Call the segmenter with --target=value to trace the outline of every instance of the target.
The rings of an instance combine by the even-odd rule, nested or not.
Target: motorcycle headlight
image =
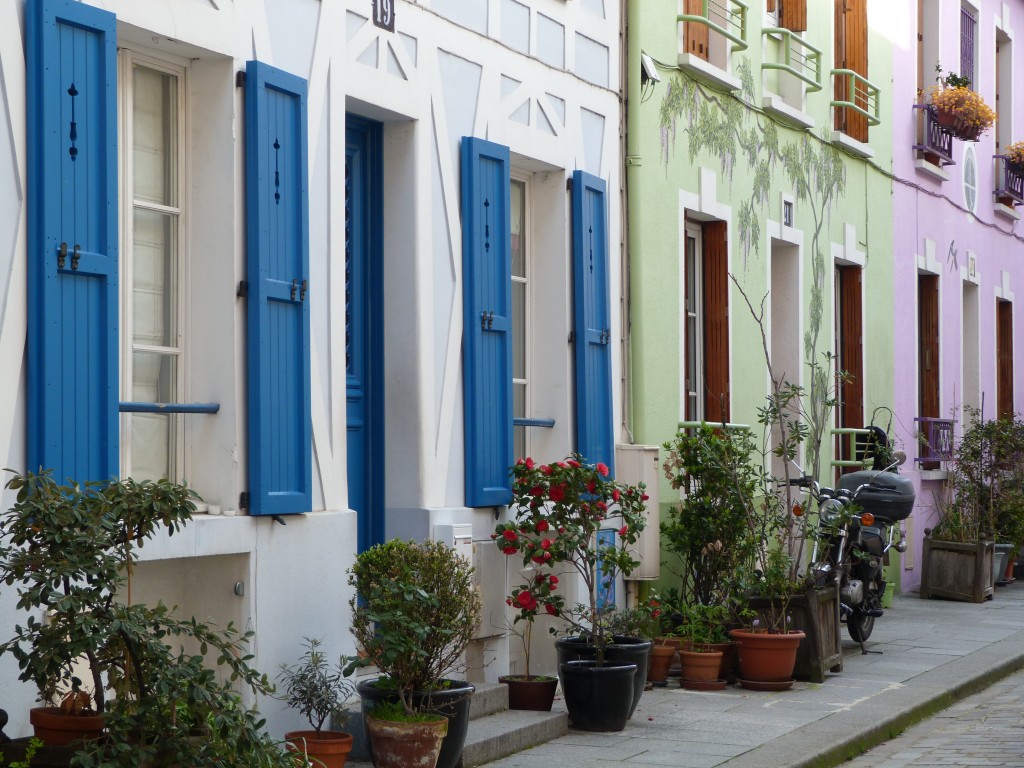
[[[819,509],[819,522],[823,525],[832,525],[837,522],[841,518],[843,510],[843,506],[838,500],[830,499],[823,503]]]

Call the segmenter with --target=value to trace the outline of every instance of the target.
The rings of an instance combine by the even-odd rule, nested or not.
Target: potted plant
[[[341,731],[324,729],[324,725],[329,719],[342,726],[347,722],[348,712],[343,703],[355,692],[355,685],[344,677],[345,657],[332,667],[320,649],[321,640],[305,638],[305,651],[295,665],[282,664],[278,678],[284,687],[279,697],[306,718],[313,730],[292,731],[285,734],[285,739],[297,753],[305,755],[315,765],[321,765],[325,768],[342,768],[352,747],[352,735]]]
[[[934,110],[938,123],[955,137],[965,141],[977,141],[993,124],[996,118],[995,113],[978,93],[970,89],[970,80],[951,72],[942,78],[941,66],[937,65],[936,70],[941,75],[937,79],[940,85],[930,88],[930,106]]]
[[[536,618],[542,609],[547,613],[553,613],[554,605],[546,599],[557,589],[559,582],[557,575],[530,568],[524,569],[530,582],[513,590],[506,599],[506,604],[515,610],[515,616],[509,629],[522,643],[525,667],[525,674],[500,676],[498,681],[508,686],[509,694],[509,709],[550,712],[558,684],[557,676],[531,674],[530,663],[533,629]]]
[[[575,637],[561,638],[556,644],[559,650],[559,674],[573,726],[583,730],[622,730],[643,691],[650,641],[613,636],[602,621],[599,591],[613,583],[619,573],[629,574],[636,565],[626,547],[635,542],[645,523],[642,513],[647,496],[642,485],[632,486],[612,480],[605,464],[587,465],[580,454],[573,454],[562,461],[544,465],[522,458],[511,468],[513,497],[509,508],[512,519],[497,526],[494,535],[506,556],[520,556],[524,565],[531,563],[547,569],[565,568],[578,575],[587,603],[570,604],[559,595],[541,594],[537,598],[551,614],[561,617]],[[537,580],[525,584],[526,591],[534,591]],[[599,539],[599,531],[610,531]]]
[[[438,768],[454,768],[459,762],[468,727],[469,699],[475,688],[466,682],[445,677],[459,664],[478,624],[480,615],[480,599],[473,585],[472,566],[449,546],[437,541],[416,542],[392,540],[361,552],[349,572],[349,584],[355,589],[349,605],[352,611],[352,631],[362,655],[345,668],[350,673],[358,666],[375,666],[382,676],[357,685],[375,766],[415,764],[386,762],[391,748],[382,745],[409,730],[417,734],[432,727],[439,746]]]
[[[1024,141],[1019,141],[1008,145],[1004,151],[1005,156],[1009,165],[1014,172],[1020,174],[1024,174]]]
[[[177,532],[190,518],[197,496],[189,488],[163,480],[155,483],[126,481],[60,485],[46,472],[13,475],[5,486],[16,493],[15,504],[0,517],[0,580],[17,587],[18,607],[30,613],[26,622],[15,626],[13,636],[0,645],[0,654],[9,653],[18,661],[21,681],[34,683],[43,702],[62,702],[65,712],[43,711],[76,722],[86,713],[102,718],[103,738],[75,742],[69,750],[50,740],[61,757],[83,767],[164,765],[224,758],[254,766],[293,766],[293,760],[265,735],[258,714],[241,706],[237,685],[241,684],[260,696],[273,691],[268,679],[251,668],[245,646],[250,636],[231,627],[218,629],[192,618],[178,618],[163,604],[152,606],[130,602],[130,580],[138,548],[159,532]],[[225,674],[217,675],[203,656],[170,647],[186,637],[201,648],[210,648]],[[44,741],[54,737],[44,728]]]
[[[680,687],[696,690],[720,689],[725,686],[727,673],[724,669],[727,654],[734,660],[734,649],[728,641],[727,626],[731,620],[730,611],[726,606],[694,604],[680,607],[681,619],[676,631],[688,641],[688,647],[680,649],[681,670]]]

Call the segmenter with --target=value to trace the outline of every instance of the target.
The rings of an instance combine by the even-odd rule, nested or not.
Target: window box
[[[954,420],[931,417],[916,417],[915,421],[919,426],[919,434],[918,455],[915,459],[915,463],[921,468],[930,470],[939,468],[940,464],[951,460],[953,456],[954,444]]]
[[[1018,204],[1024,204],[1024,167],[1013,163],[1004,155],[995,155],[994,158],[1000,166],[996,176],[998,186],[994,192],[997,202],[1011,208]]]
[[[918,132],[919,142],[911,147],[922,154],[922,159],[940,168],[949,165],[955,165],[952,155],[952,133],[939,122],[936,109],[930,104],[916,104],[912,107],[916,112],[918,123]]]

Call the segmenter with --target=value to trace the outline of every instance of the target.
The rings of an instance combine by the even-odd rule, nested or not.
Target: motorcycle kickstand
[[[879,650],[870,650],[866,648],[864,641],[860,641],[859,645],[861,649],[862,655],[874,654],[881,655],[885,652]]]

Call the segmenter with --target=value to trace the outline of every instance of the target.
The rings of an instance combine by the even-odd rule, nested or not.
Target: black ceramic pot
[[[445,680],[446,687],[430,692],[416,692],[412,695],[415,705],[429,696],[430,700],[429,711],[448,717],[448,731],[443,741],[436,768],[455,768],[459,764],[468,729],[469,721],[470,697],[475,691],[475,687],[465,681]],[[358,682],[357,690],[361,698],[361,710],[364,722],[364,731],[366,717],[379,702],[398,701],[397,692],[392,689],[377,686],[377,679]],[[367,734],[367,743],[372,760],[372,748]]]
[[[605,645],[605,662],[615,664],[635,664],[637,668],[633,687],[631,703],[627,717],[632,717],[646,685],[649,659],[653,645],[652,641],[634,637],[615,635],[612,642]],[[557,639],[556,646],[561,679],[561,665],[571,660],[596,660],[597,650],[589,638],[578,636]],[[561,687],[565,688],[565,682],[563,678]]]
[[[562,682],[563,694],[572,727],[579,730],[603,732],[618,732],[624,729],[629,718],[634,681],[639,674],[636,664],[606,664],[598,666],[596,660],[575,660],[559,664],[559,672]]]

